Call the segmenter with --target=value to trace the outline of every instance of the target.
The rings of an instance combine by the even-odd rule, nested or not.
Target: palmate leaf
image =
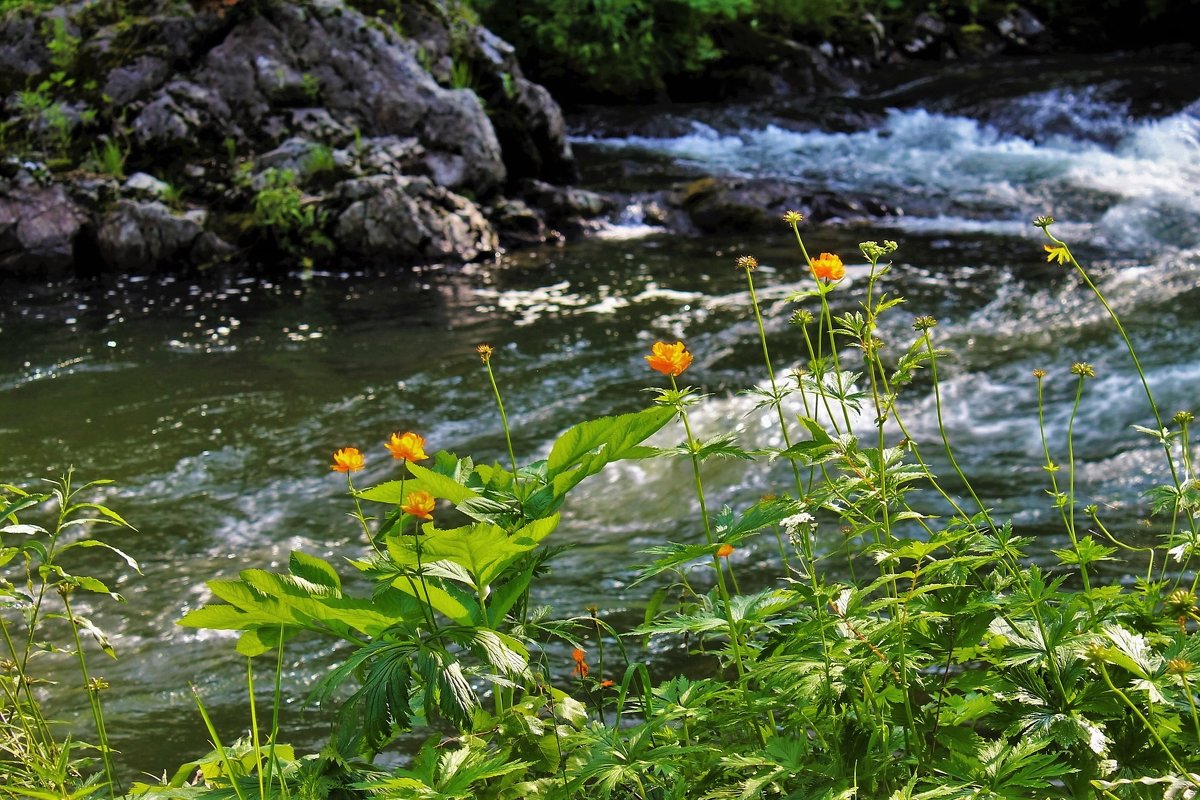
[[[535,548],[557,527],[560,516],[556,515],[536,520],[510,534],[499,526],[484,522],[453,529],[436,529],[431,524],[424,527],[424,535],[420,537],[389,537],[387,544],[390,557],[401,567],[412,567],[418,564],[417,546],[420,546],[420,561],[425,564],[447,560],[462,567],[474,577],[474,588],[481,589],[488,586],[523,555]]]
[[[186,613],[176,624],[187,627],[244,631],[249,634],[239,648],[246,655],[258,655],[278,641],[278,631],[283,628],[287,637],[304,629],[354,640],[357,634],[375,636],[409,616],[397,603],[378,598],[372,600],[348,597],[341,593],[340,582],[331,566],[317,557],[292,554],[293,574],[279,574],[258,570],[244,570],[239,578],[208,581],[208,585],[213,594],[228,605],[210,604]]]
[[[754,455],[736,445],[736,436],[729,434],[722,434],[703,442],[697,441],[694,449],[685,442],[677,446],[670,451],[683,456],[694,456],[701,461],[705,461],[711,458],[732,458],[744,460],[754,460]]]
[[[552,486],[555,496],[561,496],[587,477],[597,473],[607,464],[620,459],[648,457],[656,452],[640,444],[675,417],[675,409],[662,406],[622,415],[597,419],[578,424],[567,431],[556,440],[546,461],[546,475]]]

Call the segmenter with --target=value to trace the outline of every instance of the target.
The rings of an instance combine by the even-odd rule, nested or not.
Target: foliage
[[[0,605],[0,636],[3,644],[0,685],[0,796],[81,798],[114,793],[117,787],[101,700],[108,683],[92,672],[84,646],[84,635],[106,656],[117,657],[105,633],[83,614],[74,600],[77,594],[105,596],[120,603],[122,599],[101,579],[80,573],[73,565],[84,550],[98,548],[113,552],[131,571],[141,572],[136,561],[117,548],[89,535],[89,529],[98,525],[129,526],[118,513],[86,497],[108,482],[99,480],[76,488],[70,472],[43,492],[33,493],[11,485],[0,485]],[[89,744],[56,734],[57,724],[46,717],[34,685],[41,680],[36,666],[60,654],[74,658],[79,671],[79,687],[89,700],[97,743]],[[67,643],[49,637],[65,633],[57,622],[66,622]]]
[[[279,249],[294,254],[301,254],[316,249],[328,249],[332,244],[322,231],[327,216],[319,207],[319,198],[307,196],[297,184],[297,176],[293,170],[278,170],[271,168],[259,175],[261,186],[254,195],[253,203],[252,224],[270,234]],[[318,148],[309,154],[308,161],[313,172],[328,168],[333,154],[323,155]]]
[[[565,102],[579,101],[581,91],[590,99],[652,97],[673,82],[695,76],[730,58],[732,67],[746,62],[767,68],[783,64],[791,52],[784,38],[814,44],[828,42],[858,57],[875,58],[890,41],[903,44],[914,19],[929,14],[966,36],[994,26],[1014,9],[1006,0],[953,0],[936,4],[921,0],[704,0],[576,0],[472,0],[485,24],[515,46],[524,68],[533,79],[546,84]],[[1023,5],[1074,47],[1087,50],[1099,47],[1129,47],[1131,34],[1147,44],[1179,40],[1167,21],[1186,19],[1186,4],[1163,0],[1145,3],[1128,0],[1105,0],[1098,5],[1084,0],[1033,0]]]
[[[1150,412],[1142,430],[1162,452],[1161,483],[1148,498],[1165,534],[1156,546],[1133,547],[1112,535],[1096,506],[1079,507],[1072,436],[1077,401],[1065,441],[1052,441],[1042,423],[1048,505],[1062,525],[1056,564],[1030,565],[1023,552],[1030,540],[983,504],[956,460],[942,420],[936,319],[917,316],[905,341],[885,342],[880,320],[902,308],[900,299],[876,293],[896,243],[861,243],[870,274],[855,300],[844,297],[842,271],[825,269],[834,257],[809,258],[794,212],[786,217],[812,275],[796,293],[806,368],[782,379],[772,365],[750,257],[739,259],[762,344],[766,384],[752,393],[758,412],[779,427],[779,446],[750,452],[729,435],[697,440],[688,420],[706,398],[677,383],[694,362],[682,345],[656,344],[647,364],[662,375],[652,404],[640,411],[579,423],[558,436],[543,459],[518,464],[490,345],[478,349],[504,431],[509,464],[480,464],[443,450],[427,458],[423,437],[411,432],[391,437],[397,478],[360,489],[352,479],[367,458],[354,448],[339,449],[333,467],[344,475],[365,550],[348,581],[326,560],[297,550],[283,572],[249,568],[208,582],[215,601],[183,616],[180,625],[238,632],[237,650],[246,657],[251,735],[226,747],[196,697],[214,749],[158,784],[136,784],[131,796],[158,797],[623,798],[1037,798],[1192,796],[1200,789],[1200,720],[1194,683],[1200,650],[1196,573],[1186,567],[1200,540],[1200,490],[1194,485],[1189,411],[1164,420],[1118,317],[1046,217],[1038,220],[1050,257],[1093,291],[1125,342]],[[649,547],[636,579],[649,585],[643,625],[619,632],[598,613],[559,621],[533,605],[531,592],[558,550],[551,542],[571,491],[615,461],[667,458],[689,462],[699,509],[689,541]],[[112,776],[90,785],[76,745],[48,736],[12,624],[37,617],[46,586],[107,593],[104,583],[68,574],[57,558],[78,547],[107,547],[87,538],[62,544],[61,530],[83,524],[81,513],[122,525],[105,507],[76,500],[68,476],[50,497],[7,487],[4,565],[23,560],[23,581],[4,584],[17,615],[4,628],[15,668],[1,684],[8,702],[3,745],[19,786],[39,797],[114,793]],[[301,636],[337,643],[344,657],[315,685],[311,699],[338,709],[330,743],[317,754],[299,756],[279,739],[284,649]],[[776,495],[742,508],[712,502],[722,490],[703,480],[712,459],[732,459],[749,470],[777,463],[786,471]],[[693,653],[689,674],[656,680],[633,648],[649,639]],[[276,715],[263,736],[252,701],[255,661],[274,661]],[[779,579],[739,588],[739,554],[773,547],[778,551]],[[61,593],[104,755],[104,721],[77,632],[93,628],[73,610],[68,590]],[[1136,583],[1102,583],[1095,566],[1120,552],[1137,555],[1145,571]],[[908,434],[909,403],[930,392],[937,438],[922,444]],[[378,758],[410,730],[430,734],[412,760],[385,769]],[[36,507],[58,502],[59,525],[42,529],[17,520]],[[1081,361],[1068,370],[1078,399],[1096,372]],[[936,447],[955,487],[936,476],[928,460]],[[850,559],[854,578],[833,578],[833,559]],[[646,444],[678,430],[678,447]],[[45,753],[18,755],[35,740]],[[1046,372],[1034,373],[1040,403]]]

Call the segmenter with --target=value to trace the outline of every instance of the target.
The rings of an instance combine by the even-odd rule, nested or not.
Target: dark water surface
[[[95,614],[114,639],[121,660],[93,665],[114,687],[105,695],[114,742],[132,769],[159,773],[207,748],[187,684],[197,684],[230,741],[246,727],[244,665],[227,636],[177,628],[173,621],[208,598],[203,581],[248,567],[281,568],[297,547],[333,560],[360,552],[341,477],[327,469],[334,448],[358,445],[370,459],[360,486],[395,475],[382,443],[391,430],[418,430],[433,448],[498,459],[504,444],[474,345],[492,343],[520,458],[539,458],[555,435],[579,419],[644,407],[655,379],[641,359],[655,339],[684,339],[697,358],[686,378],[713,395],[696,414],[701,434],[737,425],[746,444],[773,442],[773,427],[737,391],[765,379],[737,255],[752,252],[763,264],[756,277],[779,370],[799,364],[803,344],[784,299],[804,277],[794,243],[785,236],[670,237],[643,225],[635,203],[605,237],[466,270],[297,276],[274,279],[113,279],[100,285],[8,286],[0,312],[0,477],[26,486],[75,464],[83,478],[114,478],[105,498],[140,530],[102,532],[141,561],[146,575],[116,580],[128,603]],[[1096,365],[1076,426],[1080,497],[1101,504],[1111,529],[1146,540],[1163,526],[1146,520],[1140,493],[1162,479],[1160,449],[1129,426],[1153,424],[1119,337],[1074,277],[1046,263],[1033,217],[1048,212],[1063,221],[1055,230],[1086,258],[1133,335],[1165,416],[1200,404],[1200,76],[1190,63],[1129,58],[901,75],[839,103],[603,112],[577,119],[577,149],[594,186],[659,189],[670,181],[714,173],[788,178],[800,188],[884,195],[906,212],[871,226],[807,226],[809,250],[840,252],[850,267],[836,301],[850,308],[866,284],[857,241],[894,239],[901,244],[885,289],[908,297],[881,332],[891,347],[907,346],[914,314],[934,314],[939,344],[956,353],[941,369],[947,418],[963,466],[987,501],[1038,539],[1039,554],[1061,545],[1046,492],[1031,370],[1047,369],[1048,424],[1061,461],[1075,383],[1067,370],[1077,360]],[[539,599],[566,617],[595,602],[618,628],[639,622],[645,588],[625,589],[641,546],[700,537],[687,464],[659,461],[618,467],[585,483],[570,502],[556,542],[575,544],[539,589]],[[718,462],[705,471],[713,502],[744,505],[785,483],[777,468]],[[338,657],[326,643],[306,638],[288,650],[286,683],[294,699]],[[904,411],[919,441],[936,435],[928,383],[910,389]],[[319,742],[327,723],[293,701],[285,736],[300,745]],[[736,555],[743,581],[769,582],[778,570],[766,548]],[[50,691],[62,718],[84,720],[85,708]],[[79,569],[110,576],[116,567],[97,555]],[[77,680],[66,666],[54,665],[65,687]],[[824,544],[832,549],[840,535],[829,525]],[[652,653],[664,665],[679,654]]]

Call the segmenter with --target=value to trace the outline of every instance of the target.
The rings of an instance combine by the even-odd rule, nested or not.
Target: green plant
[[[1048,499],[1061,539],[1050,564],[1030,564],[1025,552],[1031,540],[987,505],[959,463],[945,422],[940,372],[948,356],[933,317],[916,316],[907,328],[891,323],[903,300],[881,292],[897,243],[861,242],[865,278],[852,298],[837,254],[809,255],[797,211],[785,216],[809,275],[792,297],[803,367],[786,375],[775,367],[751,256],[740,258],[766,380],[749,394],[779,436],[776,445],[747,450],[727,431],[705,438],[692,426],[706,396],[679,381],[695,363],[683,341],[654,343],[646,364],[667,379],[644,410],[577,423],[556,438],[545,457],[523,464],[515,448],[494,348],[481,344],[480,394],[496,404],[508,463],[481,464],[442,450],[429,456],[423,436],[397,431],[386,441],[396,477],[362,489],[353,480],[371,456],[349,446],[334,452],[364,545],[349,582],[330,561],[296,550],[283,571],[252,569],[207,583],[216,601],[185,614],[180,625],[238,631],[237,651],[247,657],[250,735],[226,747],[196,695],[214,749],[159,786],[137,785],[137,796],[554,799],[579,798],[988,798],[999,799],[1188,797],[1200,790],[1200,717],[1195,690],[1200,654],[1199,576],[1186,565],[1200,553],[1200,487],[1193,478],[1189,410],[1163,418],[1132,342],[1112,306],[1045,217],[1048,259],[1068,268],[1108,312],[1126,347],[1155,425],[1140,428],[1162,451],[1160,483],[1147,494],[1164,534],[1154,546],[1128,546],[1106,527],[1098,505],[1079,507],[1074,424],[1096,370],[1082,361],[1061,368],[1075,401],[1062,433],[1047,429],[1042,403],[1048,371],[1034,372]],[[558,551],[551,543],[574,488],[619,460],[655,470],[665,459],[685,459],[697,505],[679,508],[691,527],[688,540],[650,546],[634,571],[649,593],[641,626],[619,631],[598,611],[560,620],[536,605],[535,585]],[[318,681],[311,698],[338,710],[331,741],[318,755],[300,756],[279,741],[284,648],[299,637],[319,637],[342,648],[342,660]],[[778,493],[754,502],[725,501],[711,465],[719,459],[766,471]],[[4,740],[13,751],[38,738],[43,721],[26,681],[0,682],[19,721]],[[273,174],[262,224],[293,225],[304,204],[291,174]],[[634,648],[650,640],[694,653],[693,676],[655,677]],[[253,700],[255,659],[274,662],[274,714],[265,736]],[[1105,581],[1098,567],[1121,550],[1150,563],[1138,581]],[[426,744],[402,767],[380,767],[377,757],[413,729],[428,733]],[[54,586],[108,590],[44,567],[69,548],[51,546],[25,555]],[[778,580],[734,574],[743,555],[778,548]],[[11,489],[5,535],[29,535],[14,515],[46,501]],[[43,759],[21,781],[72,789]],[[58,493],[68,521],[74,511],[101,507],[75,502],[67,478]],[[928,442],[913,436],[913,409],[926,401]],[[65,591],[65,617],[78,620]],[[94,685],[81,656],[83,682]]]
[[[321,230],[326,215],[318,208],[319,199],[305,195],[296,182],[296,174],[290,170],[278,170],[271,168],[261,174],[262,186],[254,196],[252,224],[269,232],[281,249],[294,254],[300,254],[316,249],[327,249],[332,245]]]
[[[468,89],[472,88],[474,80],[470,64],[465,61],[455,60],[451,64],[450,83],[452,88],[459,89]]]
[[[336,171],[337,165],[332,149],[326,145],[320,144],[315,144],[310,149],[303,163],[303,170],[306,176],[311,176],[323,173],[330,173]]]
[[[301,86],[302,90],[311,103],[317,103],[320,98],[321,90],[321,85],[319,80],[310,73],[306,72],[301,75]]]
[[[128,156],[128,150],[124,149],[114,140],[106,137],[99,152],[93,147],[91,157],[96,170],[104,174],[123,179],[125,175],[125,163]]]
[[[78,592],[105,595],[119,602],[123,599],[97,577],[78,574],[68,564],[85,549],[103,548],[117,555],[131,570],[141,573],[137,562],[122,551],[85,533],[90,527],[103,524],[130,527],[115,511],[86,497],[107,481],[96,481],[76,488],[71,471],[41,494],[10,485],[0,486],[0,576],[0,631],[5,659],[0,677],[0,770],[6,777],[0,792],[15,797],[71,797],[114,796],[119,792],[101,699],[108,683],[95,674],[84,649],[84,635],[107,655],[116,656],[104,632],[80,612],[72,600]],[[79,668],[79,687],[87,696],[98,741],[88,746],[70,736],[59,737],[54,723],[46,718],[34,686],[37,679],[34,669],[38,660],[56,652],[72,656]],[[65,621],[70,640],[65,646],[47,638],[53,620]],[[94,752],[101,759],[102,771],[93,772]]]

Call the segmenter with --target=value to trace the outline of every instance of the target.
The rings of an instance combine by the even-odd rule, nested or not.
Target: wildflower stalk
[[[362,509],[361,503],[352,481],[351,473],[347,471],[346,475],[348,491],[353,500],[355,507],[355,518],[360,524],[366,538],[368,545],[381,557],[385,556],[383,552],[376,541],[371,532]]]
[[[1200,789],[1200,781],[1183,767],[1174,754],[1161,738],[1154,726],[1124,692],[1115,686],[1107,670],[1103,660],[1096,660],[1095,663],[1106,686],[1132,711],[1167,757],[1180,776],[1188,780],[1194,786]]]
[[[1127,349],[1146,396],[1156,423],[1156,430],[1163,431],[1165,426],[1145,373],[1131,340],[1117,314],[1106,298],[1074,256],[1067,244],[1050,233],[1049,221],[1044,224],[1036,223],[1054,244],[1050,258],[1058,258],[1061,264],[1064,260],[1068,261],[1085,284],[1089,288],[1105,310],[1114,324]],[[1177,491],[1181,491],[1183,486],[1171,452],[1169,441],[1164,438],[1162,444],[1173,483]],[[1193,533],[1197,533],[1196,520],[1190,513],[1186,518]]]
[[[480,345],[477,350],[486,369],[493,392],[501,421],[513,475],[514,489],[519,485],[517,461],[515,457],[510,428],[504,405],[491,362],[492,348],[487,345]]]
[[[219,761],[223,767],[229,779],[231,786],[239,800],[247,800],[245,795],[238,781],[231,762],[199,694],[198,688],[194,684],[192,688],[194,699],[218,756]]]
[[[987,507],[983,503],[966,477],[953,454],[944,420],[937,366],[936,352],[928,328],[923,333],[928,354],[935,401],[935,415],[940,437],[949,461],[960,480],[979,508],[989,526],[994,530],[996,526]],[[1047,666],[1061,699],[1066,702],[1067,696],[1055,654],[1047,644],[1050,640],[1038,602],[1030,603],[1030,611],[1038,627],[1045,650]],[[1030,594],[1028,583],[1021,565],[1015,563],[1010,555],[1006,555],[1004,560],[1011,574],[1026,595]]]
[[[1075,523],[1075,510],[1076,502],[1075,487],[1076,467],[1074,455],[1074,445],[1073,430],[1082,397],[1084,382],[1089,375],[1094,376],[1094,371],[1089,364],[1075,364],[1072,369],[1079,377],[1074,401],[1068,423],[1067,436],[1068,462],[1068,485],[1067,506],[1064,512],[1064,520],[1069,537],[1079,559],[1080,574],[1085,596],[1093,613],[1095,608],[1092,596],[1087,565],[1080,552]],[[1039,425],[1043,426],[1043,414],[1039,404]],[[1045,441],[1045,436],[1043,431],[1043,441]]]
[[[782,396],[779,389],[768,347],[767,338],[753,279],[753,271],[758,262],[751,257],[738,258],[738,264],[745,272],[750,299],[756,322],[764,362],[771,386],[771,401],[776,413],[782,436],[785,450],[791,448],[791,440],[782,407]],[[801,498],[806,495],[798,467],[794,459],[788,459],[792,470],[797,497]],[[785,568],[791,567],[781,537],[778,541],[780,554]]]
[[[262,763],[261,747],[255,697],[253,673],[253,660],[250,656],[246,658],[248,697],[251,726],[252,746],[254,753],[259,790],[259,795],[263,798],[267,797],[265,787],[265,778]]]
[[[716,543],[713,535],[700,472],[700,461],[698,455],[699,445],[693,434],[686,410],[681,404],[678,410],[685,432],[693,474],[694,487],[699,502],[707,544],[711,546]],[[744,668],[740,638],[733,619],[729,593],[726,584],[723,568],[714,551],[711,558],[716,573],[718,590],[724,609],[729,631],[735,666],[740,681],[744,676]],[[670,375],[672,389],[678,397],[679,390],[674,375]]]
[[[831,356],[834,366],[834,375],[840,394],[844,394],[845,388],[842,384],[841,366],[833,331],[832,314],[825,292],[814,272],[813,276],[818,285],[818,294],[822,309],[819,325],[824,325],[827,329],[829,342],[831,349]],[[790,213],[785,219],[789,222],[799,247],[807,269],[812,273],[812,263],[798,228],[800,219],[798,214],[793,217]],[[845,424],[845,430],[849,432],[852,426],[846,405],[842,398],[838,398]],[[821,358],[822,340],[819,331],[818,337],[817,359]],[[836,431],[837,424],[831,416],[831,421]]]
[[[279,630],[279,642],[276,649],[276,661],[274,679],[272,713],[272,722],[268,755],[267,772],[265,780],[266,786],[272,786],[273,772],[276,765],[276,746],[279,730],[280,711],[282,703],[282,681],[284,646],[284,627],[281,623]],[[280,775],[281,784],[283,784],[282,769]],[[286,786],[283,795],[287,796]]]
[[[1190,683],[1185,672],[1181,672],[1179,676],[1183,685],[1184,691],[1188,701],[1197,741],[1200,745],[1200,714],[1197,709]]]
[[[120,793],[111,757],[111,750],[107,733],[103,711],[99,695],[101,685],[99,680],[93,680],[89,673],[77,622],[70,603],[69,596],[73,587],[60,584],[59,589],[73,637],[77,657],[83,682],[83,687],[88,696],[92,717],[97,729],[98,745],[101,751],[106,777],[111,796],[115,796]]]

